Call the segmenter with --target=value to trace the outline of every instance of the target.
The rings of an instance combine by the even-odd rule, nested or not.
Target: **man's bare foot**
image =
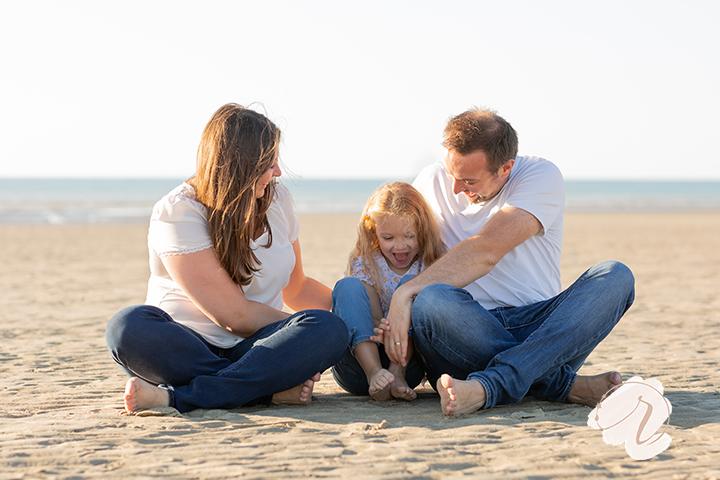
[[[482,408],[486,400],[486,393],[481,383],[477,381],[471,380],[466,381],[455,379],[444,373],[438,380],[436,386],[441,398],[441,407],[443,414],[450,416],[460,415],[470,413]]]
[[[155,407],[165,407],[169,406],[169,395],[167,390],[161,388],[137,377],[132,377],[127,381],[124,394],[124,400],[125,410],[130,413]]]
[[[284,391],[273,394],[271,402],[276,405],[307,405],[311,403],[313,390],[315,382],[320,381],[320,373],[316,373],[312,378],[307,380],[302,384],[296,386]]]
[[[392,373],[385,369],[380,369],[372,375],[368,380],[369,387],[368,392],[372,399],[378,401],[386,401],[391,399],[390,386],[395,379]]]
[[[566,401],[572,403],[576,403],[592,407],[594,407],[609,390],[618,385],[622,384],[622,378],[619,372],[614,371],[591,376],[577,376]]]
[[[411,388],[410,388],[405,379],[405,368],[392,362],[388,370],[394,375],[394,379],[390,385],[390,392],[393,398],[407,401],[411,401],[417,398],[416,392]]]

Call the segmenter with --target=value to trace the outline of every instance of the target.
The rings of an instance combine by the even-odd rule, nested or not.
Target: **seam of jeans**
[[[370,340],[371,336],[369,335],[363,335],[365,336],[355,337],[350,349],[354,350],[360,343],[368,342],[372,341]]]
[[[485,391],[486,397],[482,409],[488,409],[494,407],[496,403],[496,394],[494,389],[491,385],[491,383],[482,373],[474,372],[467,376],[466,380],[472,380],[477,381],[482,384]]]

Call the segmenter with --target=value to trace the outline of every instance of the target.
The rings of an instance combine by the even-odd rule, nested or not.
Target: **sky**
[[[211,114],[225,102],[251,105],[268,115],[283,130],[282,166],[298,178],[409,178],[425,165],[443,158],[442,129],[449,118],[473,106],[491,108],[509,121],[519,134],[521,154],[542,156],[556,163],[568,179],[720,179],[717,114],[720,110],[720,2],[710,1],[372,1],[352,2],[330,1],[22,1],[0,3],[0,177],[184,177],[193,174],[198,139]]]

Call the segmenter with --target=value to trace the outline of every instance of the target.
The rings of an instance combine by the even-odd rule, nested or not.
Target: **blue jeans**
[[[265,326],[232,348],[225,349],[211,345],[194,331],[176,322],[164,311],[154,306],[140,305],[121,310],[109,321],[106,332],[106,342],[113,358],[129,375],[139,377],[153,384],[167,386],[170,396],[170,405],[182,413],[199,408],[230,408],[259,403],[269,403],[273,393],[279,392],[300,384],[318,372],[323,372],[339,360],[347,348],[348,334],[344,323],[332,313],[321,310],[308,310],[299,312],[281,321]]]
[[[337,282],[333,290],[333,311],[345,322],[350,333],[350,347],[346,351],[342,358],[332,369],[333,375],[336,381],[344,390],[355,395],[368,395],[368,385],[366,375],[352,353],[354,348],[361,342],[368,341],[373,334],[374,323],[372,315],[369,297],[363,283],[358,278],[346,277]],[[406,381],[411,388],[416,387],[425,375],[424,368],[418,356],[414,354],[411,358],[406,368]],[[385,352],[383,345],[378,345],[380,360],[383,368],[388,368],[390,361]],[[401,283],[409,279],[404,277]]]
[[[489,311],[484,308],[465,290],[442,284],[428,286],[417,295],[412,308],[413,341],[426,366],[428,378],[434,388],[439,377],[445,372],[456,378],[478,380],[483,386],[487,395],[484,408],[520,401],[528,393],[537,398],[565,402],[575,380],[577,371],[591,352],[608,334],[634,301],[634,278],[627,266],[610,260],[589,269],[569,288],[553,298],[526,306],[497,308]]]

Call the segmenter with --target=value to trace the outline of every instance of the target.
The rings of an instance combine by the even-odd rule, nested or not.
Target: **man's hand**
[[[384,338],[385,350],[390,360],[405,367],[408,361],[407,357],[409,337],[408,333],[411,325],[411,310],[414,293],[405,284],[397,289],[393,295],[386,320],[388,328],[384,333]]]

